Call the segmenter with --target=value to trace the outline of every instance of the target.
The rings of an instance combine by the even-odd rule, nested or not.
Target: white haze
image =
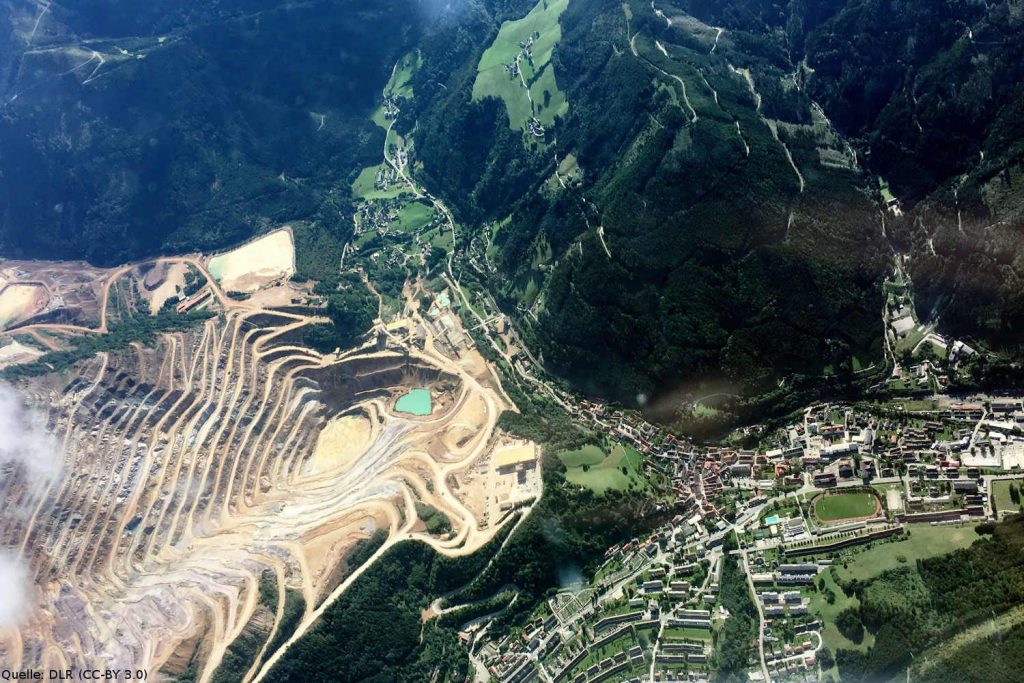
[[[29,607],[27,598],[31,589],[28,569],[25,563],[12,553],[0,552],[0,629],[10,626],[17,626],[27,614]]]
[[[0,471],[6,470],[9,462],[20,466],[30,485],[41,485],[47,483],[59,470],[59,456],[56,441],[47,430],[43,417],[26,406],[21,396],[11,386],[0,383]]]
[[[0,481],[7,477],[18,477],[29,487],[30,499],[37,497],[59,472],[60,462],[57,442],[47,430],[44,417],[27,406],[18,392],[8,385],[0,383]],[[31,583],[29,568],[24,560],[12,552],[0,550],[0,628],[16,625],[27,616],[30,608]],[[0,499],[0,516],[21,515],[25,510],[11,509],[12,501]]]

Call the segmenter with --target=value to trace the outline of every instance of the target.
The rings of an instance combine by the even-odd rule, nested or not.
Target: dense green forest
[[[1011,680],[1018,657],[1011,646],[1021,638],[1019,626],[1002,635],[990,628],[973,631],[975,639],[966,638],[962,649],[954,653],[943,653],[944,642],[956,633],[976,627],[1012,609],[1018,609],[1024,600],[1024,515],[1014,515],[999,524],[980,528],[978,532],[991,532],[969,547],[946,555],[919,561],[916,566],[889,570],[866,582],[853,580],[843,585],[844,592],[858,596],[859,606],[845,617],[843,628],[855,634],[862,627],[875,635],[874,645],[865,651],[840,649],[835,655],[842,681],[870,681],[886,679],[912,666],[915,680],[954,680],[946,665],[955,662],[955,670],[968,681]],[[936,654],[949,655],[941,665],[933,665]]]
[[[759,406],[736,411],[750,416],[781,398],[773,383],[783,375],[811,379],[848,373],[881,360],[878,282],[896,252],[908,254],[923,319],[941,318],[941,329],[1006,351],[982,380],[1000,387],[1019,379],[1024,310],[1019,230],[1022,138],[1020,81],[1021,19],[1008,2],[904,3],[896,7],[872,0],[814,2],[680,0],[658,6],[687,29],[669,28],[643,3],[571,3],[559,21],[562,34],[551,61],[570,106],[542,142],[509,128],[499,100],[471,101],[472,63],[493,37],[476,13],[461,26],[482,27],[479,34],[442,25],[425,37],[413,119],[423,179],[451,202],[466,225],[485,223],[500,276],[485,283],[545,357],[546,365],[584,391],[631,402],[642,396],[667,399],[669,414],[680,399],[717,391],[746,394]],[[878,174],[886,178],[903,205],[903,215],[879,213]],[[577,181],[560,191],[550,183],[556,163],[571,157],[580,170]],[[676,76],[687,82],[686,107],[672,80]]]
[[[90,0],[68,0],[47,13],[31,41],[58,47],[21,56],[27,45],[17,40],[0,48],[0,97],[4,101],[0,130],[0,251],[6,257],[86,259],[98,265],[110,265],[161,253],[216,249],[237,243],[262,230],[291,220],[309,219],[340,226],[351,213],[349,185],[362,166],[378,162],[384,133],[369,120],[392,65],[413,38],[422,12],[406,0],[369,3],[317,1],[294,6],[258,0],[211,4],[116,2],[118,9]],[[84,64],[78,44],[86,39],[102,58]],[[0,13],[0,27],[21,19],[13,10]]]
[[[730,614],[717,638],[717,664],[718,668],[716,677],[717,681],[742,681],[747,680],[746,670],[752,657],[756,656],[756,649],[758,622],[758,614],[747,584],[746,576],[735,555],[726,554],[723,559],[722,573],[720,584],[720,600]],[[735,533],[728,537],[725,549],[730,551],[737,548]]]
[[[742,395],[762,406],[780,399],[777,380],[843,376],[881,360],[878,282],[896,252],[907,254],[923,318],[941,317],[942,329],[1004,351],[984,380],[1000,384],[1018,377],[1024,330],[1024,265],[1019,260],[1024,106],[1018,66],[1024,59],[1023,20],[1010,0],[935,2],[732,0],[678,0],[658,6],[681,19],[669,27],[642,0],[571,2],[561,15],[550,68],[568,110],[539,136],[510,127],[503,100],[472,97],[478,63],[505,21],[526,15],[533,0],[489,0],[473,3],[308,4],[284,7],[257,0],[190,8],[171,3],[117,3],[117,12],[90,0],[72,0],[48,12],[31,37],[18,28],[30,19],[15,5],[0,20],[0,58],[0,253],[10,257],[84,258],[105,265],[162,252],[220,248],[287,221],[303,225],[299,272],[322,281],[335,329],[315,328],[307,341],[323,351],[357,342],[376,304],[358,282],[336,281],[338,252],[352,233],[351,182],[361,168],[379,162],[384,132],[369,119],[396,58],[417,47],[422,60],[395,128],[414,142],[417,179],[446,200],[460,222],[458,252],[482,247],[497,270],[481,279],[551,369],[580,390],[632,403],[651,398],[670,416],[680,401],[712,393]],[[393,296],[407,272],[368,265],[368,274],[385,296]],[[877,175],[885,178],[904,207],[902,216],[880,214]],[[81,62],[75,47],[86,40],[101,58]],[[31,41],[54,49],[24,53]]]
[[[433,73],[420,74],[416,138],[427,182],[436,185],[467,222],[500,222],[493,239],[498,267],[506,277],[491,284],[504,308],[530,330],[548,366],[583,390],[634,403],[638,395],[683,388],[698,391],[701,382],[759,393],[785,373],[820,375],[825,367],[850,367],[855,354],[865,364],[879,356],[876,283],[884,262],[882,249],[876,249],[877,213],[862,193],[865,177],[849,170],[821,167],[805,171],[803,192],[780,144],[760,118],[746,83],[730,71],[730,60],[758,70],[757,85],[779,78],[779,46],[766,39],[711,55],[676,34],[663,32],[645,4],[630,5],[634,23],[630,28],[620,3],[571,3],[561,19],[562,38],[553,55],[554,70],[571,106],[550,144],[531,143],[509,128],[498,101],[468,102],[468,89],[474,74],[463,68],[442,92],[429,88]],[[582,185],[554,192],[545,184],[554,170],[552,160],[571,156],[583,171]],[[776,87],[777,96],[764,96],[780,117],[799,122],[810,118],[807,98],[787,97]],[[693,121],[672,90],[672,74],[683,76],[700,119]],[[635,43],[641,58],[625,58],[627,29],[640,32]],[[818,149],[795,137],[790,142],[799,161]],[[523,309],[534,305],[537,288],[542,291],[536,325]],[[653,47],[654,36],[671,48],[667,60]],[[425,65],[441,59],[427,42],[424,47]]]
[[[462,681],[468,668],[466,653],[458,641],[453,627],[442,627],[434,621],[421,624],[421,613],[432,599],[469,581],[494,554],[506,534],[499,533],[491,543],[472,556],[446,559],[424,544],[410,541],[394,546],[360,577],[340,599],[328,608],[312,630],[289,649],[269,674],[272,681],[418,681]]]

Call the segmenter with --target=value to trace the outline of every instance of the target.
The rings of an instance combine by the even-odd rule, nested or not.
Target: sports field
[[[875,514],[878,504],[878,498],[874,494],[863,492],[845,493],[827,494],[817,499],[814,505],[814,513],[820,521],[828,522],[865,517]]]
[[[648,486],[642,472],[643,459],[640,453],[633,448],[616,445],[608,455],[598,446],[586,446],[578,450],[559,453],[559,457],[567,467],[566,478],[569,482],[588,488],[599,494],[611,489],[623,491],[633,488],[642,489]]]

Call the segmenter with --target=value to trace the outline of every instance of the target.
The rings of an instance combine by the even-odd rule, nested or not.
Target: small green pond
[[[430,392],[426,389],[418,388],[410,391],[398,399],[395,408],[396,412],[405,413],[420,416],[430,415],[432,409]]]

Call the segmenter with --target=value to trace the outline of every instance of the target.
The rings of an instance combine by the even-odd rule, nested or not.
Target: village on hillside
[[[802,419],[775,430],[748,428],[759,443],[753,448],[701,447],[667,434],[635,414],[583,399],[570,407],[577,417],[644,455],[644,468],[671,479],[674,496],[671,521],[647,536],[610,548],[593,582],[570,587],[555,595],[525,630],[492,641],[483,622],[474,623],[460,634],[472,648],[474,660],[495,680],[519,683],[535,680],[578,683],[712,680],[717,669],[722,626],[729,615],[723,582],[738,581],[755,597],[760,645],[748,671],[749,680],[816,681],[833,666],[831,649],[843,643],[834,626],[836,594],[843,596],[836,579],[859,562],[909,561],[966,546],[975,537],[974,524],[1019,511],[1024,462],[1024,404],[1021,396],[978,396],[968,402],[940,396],[928,401],[899,401],[866,405],[816,403],[803,411]],[[740,572],[722,576],[725,557],[732,557]]]

